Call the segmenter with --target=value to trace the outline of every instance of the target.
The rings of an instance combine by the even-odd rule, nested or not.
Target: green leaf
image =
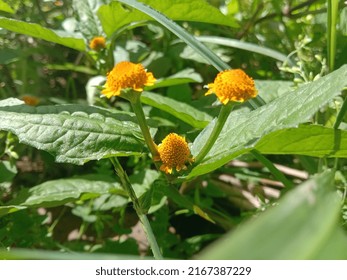
[[[99,75],[97,76],[91,77],[88,81],[85,88],[86,88],[86,90],[87,100],[89,105],[93,105],[95,103],[96,95],[97,97],[100,93],[99,86],[100,86],[105,83],[106,77],[104,76]]]
[[[253,218],[226,235],[216,242],[205,249],[197,258],[202,259],[315,259],[323,257],[327,259],[345,259],[347,256],[347,237],[338,232],[339,238],[335,240],[339,224],[340,200],[336,192],[333,188],[334,172],[328,171],[313,178],[294,189],[278,201],[278,205]],[[327,244],[340,249],[336,251],[327,251]]]
[[[106,2],[102,0],[73,0],[73,5],[74,13],[78,19],[77,24],[78,28],[84,36],[86,38],[90,40],[94,37],[102,35],[102,30],[100,22],[97,16],[97,12],[101,5]]]
[[[4,100],[0,100],[0,107],[10,106],[21,105],[25,103],[24,101],[16,98],[11,98],[13,97],[5,99]]]
[[[63,31],[59,30],[54,30],[43,27],[41,25],[33,23],[29,23],[22,21],[7,18],[3,17],[0,17],[0,27],[7,29],[11,31],[41,39],[66,46],[80,51],[84,51],[86,47],[83,39],[77,38],[75,34],[67,33]]]
[[[68,252],[50,251],[46,250],[28,249],[11,248],[10,250],[6,250],[0,249],[0,259],[13,260],[75,260],[142,260],[147,259],[153,260],[153,258],[140,256],[121,254],[96,253],[80,253],[74,252],[72,253]]]
[[[28,207],[24,206],[12,205],[8,205],[6,206],[0,206],[0,217],[1,217],[8,214],[16,212],[20,210],[26,209]]]
[[[264,99],[266,103],[268,103],[282,95],[286,93],[291,91],[293,88],[293,82],[289,81],[275,80],[255,80],[256,89],[258,90],[258,95],[259,95]]]
[[[217,55],[193,36],[191,35],[184,29],[169,18],[162,14],[156,10],[135,0],[118,0],[118,1],[136,9],[137,10],[142,12],[154,19],[165,27],[182,40],[203,58],[219,71],[230,69],[230,66],[226,63]],[[258,95],[255,99],[248,101],[252,108],[257,108],[265,104],[264,100]],[[191,4],[195,1],[189,1],[189,9],[192,8]],[[199,7],[203,6],[202,1],[198,1]],[[207,16],[211,16],[210,9],[208,11],[209,15]],[[178,9],[179,13],[183,12],[179,9]],[[107,19],[112,21],[112,17]],[[158,0],[152,0],[155,1],[160,1]],[[182,0],[176,0],[179,1],[184,1]],[[164,1],[159,2],[164,3]],[[170,2],[165,2],[167,4]],[[116,15],[119,16],[119,14]]]
[[[9,161],[1,161],[0,164],[0,186],[1,188],[1,183],[6,182],[10,182],[14,177],[17,173],[17,169],[15,165],[10,163]]]
[[[157,80],[155,84],[151,86],[146,87],[146,89],[151,90],[157,88],[166,87],[190,83],[202,83],[203,81],[201,76],[191,68],[187,68],[187,69],[182,70],[171,76],[161,79]]]
[[[347,131],[340,130],[314,125],[307,125],[297,128],[292,128],[276,131],[265,136],[258,142],[255,148],[263,154],[291,154],[304,155],[318,157],[347,157]]]
[[[188,177],[189,178],[210,172],[225,164],[234,158],[252,149],[260,138],[274,131],[286,128],[294,127],[301,123],[307,122],[309,119],[318,109],[340,93],[341,89],[346,85],[347,67],[346,65],[324,77],[314,82],[302,86],[296,90],[285,94],[273,101],[253,111],[245,113],[240,113],[236,111],[231,113],[215,144],[202,162],[192,170]],[[213,122],[205,128],[195,140],[192,146],[192,153],[195,157],[204,145],[212,130],[214,123]]]
[[[347,7],[345,7],[341,10],[340,15],[340,21],[339,25],[341,30],[341,33],[345,36],[347,36]]]
[[[265,47],[245,42],[239,40],[226,38],[222,37],[212,36],[200,36],[195,38],[200,41],[205,43],[209,43],[221,45],[239,49],[246,50],[251,52],[256,53],[273,58],[280,61],[284,62],[289,60],[291,66],[292,65],[294,64],[288,59],[287,55],[281,53],[275,50]]]
[[[146,169],[131,175],[129,178],[131,184],[138,198],[143,211],[146,212],[151,206],[154,184],[155,181],[159,178],[160,174],[157,170]]]
[[[95,107],[78,105],[63,105],[53,106],[31,107],[24,105],[7,107],[0,107],[0,129],[12,132],[17,135],[20,141],[26,144],[53,154],[58,162],[66,162],[80,165],[90,160],[98,160],[104,157],[115,156],[127,156],[141,153],[144,148],[142,136],[138,125],[133,122],[133,118],[128,114],[120,112],[112,112],[107,110]]]
[[[346,249],[344,245],[347,242],[346,237],[344,230],[340,228],[337,228],[331,233],[330,237],[324,245],[323,243],[321,248],[316,254],[315,259],[322,260],[333,259],[331,258],[337,259],[346,260],[347,256],[346,251]]]
[[[141,102],[146,104],[157,108],[168,113],[185,122],[196,128],[200,128],[201,129],[205,127],[212,119],[209,115],[189,105],[161,95],[149,92],[143,92],[141,96]]]
[[[155,180],[157,180],[159,176],[160,175],[158,171],[149,169],[147,169],[131,175],[129,178],[131,184],[135,192],[137,197],[140,197],[148,191],[151,187]]]
[[[224,25],[234,27],[238,26],[234,18],[225,16],[216,8],[205,1],[197,0],[177,0],[173,1],[151,0],[143,0],[141,2],[151,7],[172,19],[178,21],[193,21]],[[98,14],[105,32],[109,37],[117,30],[124,26],[135,22],[151,20],[151,17],[140,11],[125,9],[120,3],[112,2],[108,5],[104,5],[99,9]]]
[[[100,195],[118,192],[119,193],[124,193],[119,183],[107,178],[98,179],[86,178],[71,178],[67,179],[61,179],[48,181],[29,189],[29,191],[13,201],[20,207],[53,207],[65,204],[80,199],[84,200],[100,196]]]
[[[3,65],[9,64],[16,61],[20,59],[20,50],[6,49],[2,49],[0,53],[0,64],[5,64]]]
[[[0,1],[0,11],[1,11],[9,13],[14,14],[15,12],[7,3],[1,0]]]
[[[23,205],[33,207],[43,206],[44,207],[52,207],[62,205],[79,199],[83,200],[87,200],[91,198],[99,197],[101,195],[109,193],[118,191],[119,193],[124,192],[118,182],[111,182],[82,179],[63,179],[52,181],[48,181],[32,188],[29,190],[30,196],[21,204]]]
[[[165,194],[165,188],[167,187],[167,183],[163,180],[162,179],[158,179],[152,183],[151,194],[150,200],[151,198],[150,204],[150,208],[148,209],[148,213],[151,214],[157,211],[161,208],[165,206],[167,202],[167,197]]]
[[[120,4],[113,2],[108,6],[102,6],[99,10],[99,17],[104,26],[104,31],[109,35],[115,32],[106,26],[114,26],[117,21],[119,25],[113,30],[116,30],[125,24],[133,23],[135,19],[135,15],[141,15],[141,17],[136,18],[136,21],[141,20],[146,20],[147,16],[143,15],[143,13],[149,16],[161,24],[185,42],[209,62],[219,71],[230,68],[227,64],[222,61],[219,57],[200,42],[198,41],[181,27],[169,18],[148,6],[134,0],[118,0],[118,1],[136,9],[130,12],[124,9]],[[163,3],[163,4],[172,6],[172,3],[157,0],[153,0],[153,2]],[[189,4],[188,9],[191,9],[190,3],[195,2],[189,0]],[[176,9],[181,13],[181,9]],[[201,1],[197,2],[201,5]],[[116,12],[112,12],[115,8]],[[106,21],[108,24],[104,25]]]

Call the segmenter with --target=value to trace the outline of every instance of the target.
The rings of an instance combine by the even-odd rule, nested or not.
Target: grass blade
[[[134,0],[118,0],[118,2],[125,4],[134,8],[148,15],[164,26],[185,42],[196,51],[212,65],[219,71],[225,70],[226,69],[230,69],[230,66],[224,62],[215,54],[202,43],[195,39],[193,36],[188,33],[180,26],[173,21],[162,14],[154,10],[150,7]]]
[[[250,43],[244,42],[239,40],[226,38],[215,36],[198,36],[200,37],[196,37],[199,41],[209,43],[221,45],[244,50],[270,57],[283,62],[287,61],[290,65],[294,65],[294,63],[284,54],[275,50],[266,47],[260,46]]]
[[[176,35],[185,42],[191,47],[212,65],[219,71],[221,71],[232,68],[228,64],[223,61],[214,53],[207,47],[193,36],[188,33],[181,27],[173,21],[162,14],[154,10],[150,7],[134,0],[118,0],[118,2],[128,5],[148,15],[154,19]],[[265,104],[264,100],[258,95],[255,99],[250,101],[250,105],[255,109]]]

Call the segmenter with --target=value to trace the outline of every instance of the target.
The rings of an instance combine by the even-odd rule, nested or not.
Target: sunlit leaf
[[[24,104],[24,101],[16,98],[11,98],[13,97],[5,99],[4,100],[0,100],[0,107],[11,106],[20,105]]]
[[[154,170],[149,169],[147,170],[143,170],[129,176],[130,181],[135,192],[138,197],[142,196],[142,195],[150,189],[155,180],[157,180],[159,176],[158,172]]]
[[[14,249],[8,250],[0,249],[0,258],[8,260],[135,260],[152,259],[154,258],[147,257],[130,255],[120,254],[91,253],[90,252],[86,253],[81,253],[73,252],[73,253],[54,251],[43,250],[31,249],[24,249],[12,248]]]
[[[159,177],[159,172],[154,170],[148,169],[147,170],[143,170],[134,174],[132,174],[129,178],[133,188],[138,198],[142,208],[145,213],[151,207],[153,190],[154,188],[155,182]]]
[[[177,85],[189,83],[202,83],[203,81],[201,75],[196,72],[192,69],[188,68],[178,72],[173,75],[170,76],[162,79],[158,79],[154,85],[152,86],[148,86],[147,89],[150,90],[157,88],[173,86],[173,85]]]
[[[288,92],[275,100],[253,111],[244,113],[235,112],[231,113],[217,141],[203,161],[190,172],[189,178],[202,174],[207,173],[219,167],[228,162],[232,159],[252,149],[260,138],[274,131],[286,128],[294,127],[301,123],[307,122],[318,109],[338,94],[346,84],[347,70],[347,66],[344,66],[328,75],[314,82],[302,86],[298,89],[294,91]],[[214,123],[210,123],[195,140],[192,147],[192,154],[196,156],[209,137]]]
[[[15,12],[7,3],[1,0],[0,1],[0,11],[2,11],[12,14],[16,13]]]
[[[239,226],[236,230],[229,233],[213,244],[198,255],[198,259],[315,259],[324,257],[326,259],[345,259],[347,256],[347,237],[336,231],[339,230],[339,223],[340,201],[336,192],[333,187],[334,172],[328,171],[313,178],[294,189],[278,201],[278,205],[274,206],[243,224]],[[327,245],[340,249],[338,250],[328,250]],[[335,239],[337,235],[339,238]]]
[[[258,151],[264,154],[290,154],[305,155],[317,157],[347,157],[347,131],[340,130],[314,125],[307,125],[296,128],[290,128],[273,132],[265,136],[257,143],[256,148]]]
[[[99,20],[97,16],[97,11],[101,5],[107,1],[99,0],[73,0],[73,7],[75,14],[77,18],[78,29],[81,31],[85,38],[91,39],[94,37],[103,35],[101,25]]]
[[[136,9],[130,12],[126,10],[117,3],[112,1],[111,7],[105,6],[101,7],[99,11],[99,17],[101,18],[101,22],[105,22],[102,19],[104,16],[109,26],[113,26],[116,19],[120,25],[116,29],[125,24],[132,23],[134,19],[134,15],[140,13],[142,18],[136,20],[145,20],[148,16],[152,18],[172,32],[181,39],[185,42],[196,51],[217,69],[222,70],[230,68],[226,63],[222,61],[219,57],[205,46],[205,45],[198,41],[184,29],[162,13],[142,3],[135,0],[119,0],[117,1]],[[120,6],[123,11],[126,11],[123,17],[119,17],[122,12],[119,11],[115,14],[112,12]],[[152,0],[159,3],[166,3],[165,5],[171,6],[172,3],[156,0]],[[113,33],[112,30],[107,31],[104,24],[104,30],[108,35],[108,32]],[[192,1],[189,1],[188,9],[190,10]],[[198,1],[198,5],[201,6],[201,1]],[[106,7],[106,13],[102,10]],[[181,12],[178,8],[179,13],[181,14]],[[145,13],[147,16],[144,16]]]
[[[83,39],[76,37],[76,34],[72,34],[59,30],[54,30],[47,28],[41,26],[41,25],[34,23],[29,23],[22,21],[7,18],[3,17],[0,17],[0,27],[7,29],[11,31],[41,39],[51,42],[66,46],[80,51],[85,51],[85,43]]]
[[[255,80],[256,89],[258,90],[258,94],[264,99],[266,103],[268,103],[273,100],[286,93],[291,91],[293,87],[293,82],[289,81],[275,80]]]
[[[87,199],[91,197],[96,197],[105,194],[109,193],[116,190],[120,191],[122,190],[119,183],[108,181],[80,179],[68,178],[70,179],[64,179],[48,181],[34,187],[30,188],[28,195],[20,204],[21,206],[34,207],[42,206],[47,207],[51,207],[64,204],[71,201],[74,201],[81,198],[83,194],[83,199]]]
[[[99,93],[100,95],[100,89],[99,91],[98,87],[105,83],[106,78],[105,76],[97,75],[99,76],[95,76],[89,79],[86,85],[86,90],[87,100],[89,105],[94,105],[95,99],[95,98]]]
[[[187,123],[196,128],[203,128],[213,119],[209,115],[189,105],[161,95],[149,92],[144,92],[141,97],[141,101],[146,104],[157,108],[170,114]]]
[[[23,190],[18,197],[13,200],[10,205],[0,206],[0,216],[8,214],[28,208],[47,207],[54,207],[78,200],[86,200],[107,194],[111,194],[122,198],[121,206],[125,205],[128,201],[127,196],[119,184],[112,179],[105,176],[86,176],[79,178],[75,178],[61,179],[48,181],[33,187],[28,190]]]
[[[170,18],[177,21],[189,21],[204,22],[229,26],[233,27],[237,26],[236,22],[232,17],[228,17],[224,15],[216,8],[204,1],[196,0],[177,0],[173,1],[151,0],[143,0],[141,2],[146,4]],[[135,22],[152,20],[150,17],[139,11],[135,10],[130,11],[126,9],[119,3],[115,2],[111,2],[109,5],[105,5],[100,8],[98,13],[105,33],[109,36],[118,29],[125,25]]]
[[[24,105],[7,107],[0,107],[0,129],[12,132],[17,135],[21,142],[39,149],[44,150],[56,156],[57,162],[67,162],[77,164],[82,164],[90,160],[100,159],[104,157],[115,156],[127,156],[141,153],[144,148],[141,132],[137,124],[133,122],[133,118],[129,114],[118,112],[111,112],[101,108],[77,105],[63,105],[53,106],[31,107]]]

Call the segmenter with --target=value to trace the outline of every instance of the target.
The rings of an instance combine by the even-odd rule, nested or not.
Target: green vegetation
[[[347,171],[346,167],[347,149],[347,65],[347,7],[343,1],[208,0],[74,0],[70,1],[36,0],[0,0],[0,259],[137,259],[141,258],[212,259],[347,259]],[[241,69],[254,79],[258,96],[245,102],[233,102],[223,105],[214,94],[205,96],[218,73],[228,69]],[[102,92],[110,72],[122,60],[141,65],[157,79],[141,92],[127,88],[108,99]],[[171,132],[186,138],[194,162],[172,165],[172,173],[163,172],[164,157],[158,153],[157,147]],[[93,41],[97,37],[104,37],[105,41]]]

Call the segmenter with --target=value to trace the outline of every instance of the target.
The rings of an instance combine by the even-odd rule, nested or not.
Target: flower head
[[[146,72],[145,68],[140,64],[136,64],[126,61],[124,61],[119,63],[108,73],[105,88],[101,93],[105,95],[109,98],[113,96],[117,96],[121,94],[121,90],[130,88],[135,91],[142,92],[144,86],[148,86],[153,85],[156,80],[151,72]]]
[[[174,168],[178,172],[183,169],[183,170],[187,169],[185,163],[192,163],[194,160],[190,152],[190,150],[186,141],[185,138],[174,133],[171,133],[165,137],[162,142],[158,147],[159,156],[162,163],[160,170],[161,170],[168,174],[171,174]]]
[[[22,99],[25,103],[26,104],[31,106],[35,106],[40,103],[40,101],[38,97],[26,95],[22,97]]]
[[[214,93],[224,105],[230,101],[239,102],[243,102],[251,98],[256,97],[257,93],[253,79],[248,76],[243,70],[239,69],[232,69],[220,72],[215,79],[213,83],[208,84],[208,92],[204,95],[208,95]]]
[[[90,41],[89,46],[92,50],[99,51],[102,49],[104,49],[106,46],[106,41],[104,37],[100,36],[99,37],[95,37]]]

